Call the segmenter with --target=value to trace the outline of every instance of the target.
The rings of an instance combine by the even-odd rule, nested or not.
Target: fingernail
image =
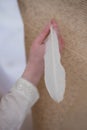
[[[58,27],[56,22],[54,18],[53,20],[52,18],[51,23],[54,29],[56,28],[57,30]]]
[[[51,22],[53,25],[57,25],[56,20],[54,19],[52,19]]]

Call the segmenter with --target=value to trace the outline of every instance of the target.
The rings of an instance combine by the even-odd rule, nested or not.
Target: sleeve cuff
[[[15,91],[22,95],[26,98],[27,98],[28,102],[29,100],[29,105],[31,105],[31,107],[36,103],[40,96],[39,97],[39,93],[36,87],[30,82],[22,78],[18,79],[17,81],[11,90],[11,91]]]

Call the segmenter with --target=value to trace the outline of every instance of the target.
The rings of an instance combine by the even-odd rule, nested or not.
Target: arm
[[[6,96],[2,97],[0,104],[0,130],[19,130],[19,129],[21,126],[24,120],[28,110],[31,109],[31,108],[34,104],[39,98],[39,95],[36,87],[31,83],[26,80],[25,80],[22,78],[20,78],[15,84],[8,94]]]
[[[3,97],[2,98],[0,104],[0,130],[17,130],[21,127],[23,120],[24,120],[28,109],[32,109],[31,108],[38,99],[39,97],[39,95],[36,87],[43,73],[44,66],[43,61],[44,61],[43,57],[44,57],[45,46],[46,45],[42,44],[49,32],[50,25],[51,24],[47,25],[40,35],[36,38],[31,47],[28,61],[27,65],[23,74],[21,78],[17,81],[13,87],[9,92],[8,94]]]

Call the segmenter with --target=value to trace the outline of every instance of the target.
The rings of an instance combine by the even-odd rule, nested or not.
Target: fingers
[[[62,52],[62,51],[64,47],[64,42],[62,36],[61,36],[59,31],[58,26],[55,20],[54,19],[51,21],[51,25],[52,24],[54,29],[55,29],[56,32],[58,37],[59,43],[60,52]]]
[[[43,30],[40,34],[35,40],[36,44],[42,44],[48,35],[50,31],[50,27],[51,23],[49,23]]]
[[[62,36],[60,35],[58,26],[55,20],[53,18],[49,24],[48,22],[48,26],[47,24],[43,30],[35,40],[34,43],[36,44],[40,44],[44,43],[44,42],[50,31],[50,26],[53,25],[53,29],[54,28],[56,32],[58,37],[59,43],[60,52],[62,52],[62,51],[64,47],[64,42]]]
[[[57,23],[53,18],[51,21],[51,25],[52,23],[54,30],[55,28],[55,30],[58,35],[58,27]]]

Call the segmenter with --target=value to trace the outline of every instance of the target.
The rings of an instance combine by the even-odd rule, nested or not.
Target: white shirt
[[[2,97],[0,104],[0,130],[19,130],[27,114],[27,113],[39,98],[39,94],[37,88],[31,83],[22,78],[20,78],[15,84],[11,90],[10,90],[8,94]]]
[[[19,9],[17,0],[0,0],[0,96],[6,94],[17,80],[22,75],[24,70],[26,66],[25,46],[24,43],[24,24],[21,17],[20,11]]]

